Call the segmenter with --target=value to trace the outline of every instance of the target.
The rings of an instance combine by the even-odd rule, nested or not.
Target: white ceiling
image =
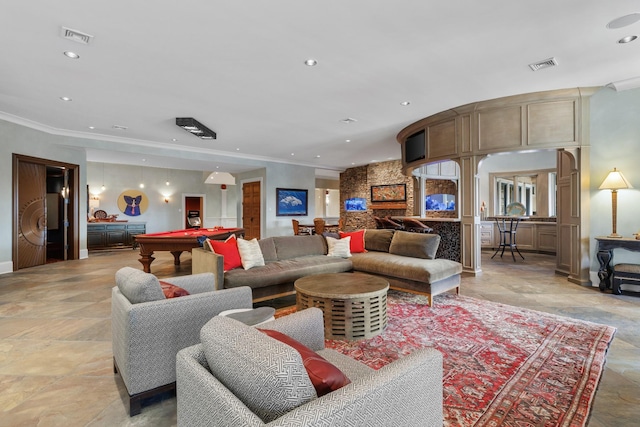
[[[640,41],[618,45],[617,40],[631,34],[640,34],[640,22],[614,30],[605,27],[612,19],[637,12],[637,0],[462,0],[456,1],[400,0],[368,0],[172,1],[0,0],[2,15],[0,30],[0,118],[53,133],[107,141],[89,144],[87,160],[134,164],[144,160],[148,166],[236,172],[252,169],[265,160],[307,165],[330,171],[400,157],[400,147],[394,138],[402,128],[424,117],[471,102],[535,91],[603,85],[640,76]],[[193,117],[218,133],[218,139],[204,142],[175,125],[175,117]],[[60,37],[62,26],[95,36],[87,46]],[[560,66],[532,72],[528,64],[555,57]],[[62,52],[75,51],[81,58],[68,59]],[[319,61],[314,68],[303,64],[308,57]],[[344,125],[344,118],[353,118],[358,121]],[[72,97],[72,102],[60,101],[61,96]],[[126,126],[126,130],[113,129],[113,125]]]

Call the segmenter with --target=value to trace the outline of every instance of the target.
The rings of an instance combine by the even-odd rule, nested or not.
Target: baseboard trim
[[[7,261],[5,262],[0,262],[0,274],[4,274],[13,272],[13,262],[11,261]]]

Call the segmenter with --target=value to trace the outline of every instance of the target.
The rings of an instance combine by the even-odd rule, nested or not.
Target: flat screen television
[[[367,210],[366,199],[364,198],[355,197],[355,198],[346,199],[345,202],[345,210],[348,212],[352,212],[365,211]]]
[[[426,158],[426,147],[425,132],[426,131],[422,130],[407,137],[404,145],[405,163],[411,163]]]

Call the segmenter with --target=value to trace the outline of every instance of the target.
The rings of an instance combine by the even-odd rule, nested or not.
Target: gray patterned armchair
[[[419,350],[376,371],[331,349],[324,349],[324,330],[322,312],[315,307],[262,324],[261,328],[279,331],[309,347],[341,370],[352,382],[319,398],[310,382],[299,353],[291,347],[255,329],[229,318],[215,317],[202,328],[201,343],[181,350],[177,356],[177,412],[179,426],[251,427],[256,426],[415,426],[426,427],[443,425],[442,355],[435,349]]]
[[[252,295],[249,287],[215,291],[215,275],[208,273],[162,279],[188,291],[190,295],[166,299],[159,281],[154,275],[129,267],[124,267],[116,273],[116,286],[112,290],[112,341],[115,373],[120,373],[129,395],[129,412],[131,416],[140,413],[142,400],[156,394],[175,389],[176,373],[176,354],[179,350],[199,342],[200,330],[205,323],[224,310],[242,308],[252,308]]]

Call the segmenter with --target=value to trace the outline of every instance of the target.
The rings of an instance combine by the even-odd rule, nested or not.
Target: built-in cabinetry
[[[459,174],[458,169],[456,162],[452,161],[443,161],[445,162],[432,163],[424,165],[423,168],[419,172],[427,178],[436,179],[453,179],[458,178]]]
[[[134,236],[146,233],[146,223],[142,222],[95,222],[87,224],[87,245],[88,249],[104,249],[122,247],[131,247],[135,244]]]
[[[481,228],[480,232],[481,236],[481,248],[493,248],[495,244],[494,231],[495,226],[494,222],[486,221],[481,221]]]
[[[534,251],[556,254],[557,236],[556,223],[552,222],[521,221],[518,226],[516,234],[516,243],[519,250]],[[500,236],[495,221],[481,221],[481,248],[497,248],[500,243]]]

